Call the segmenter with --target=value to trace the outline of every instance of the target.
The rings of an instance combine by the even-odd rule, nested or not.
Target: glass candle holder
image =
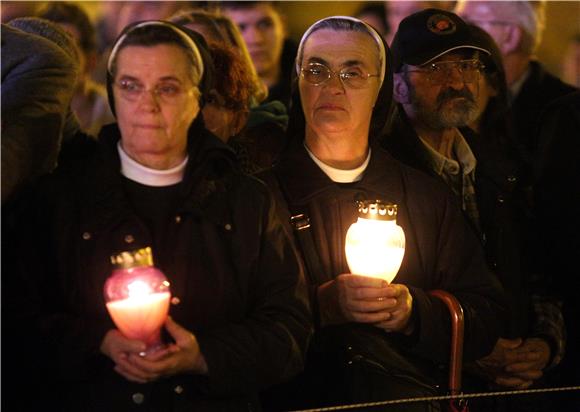
[[[380,200],[367,200],[358,202],[359,215],[357,221],[351,225],[347,232],[345,246],[345,251],[350,273],[384,279],[390,284],[398,272],[404,256],[405,248],[405,236],[402,228],[396,224],[397,205],[384,202]]]
[[[153,262],[151,248],[147,247],[139,250],[123,252],[117,255],[112,256],[111,260],[115,268],[105,284],[104,291],[107,309],[113,321],[122,334],[128,338],[142,341],[147,345],[147,349],[141,354],[142,356],[160,349],[164,346],[161,337],[161,329],[168,315],[171,295],[167,278],[160,270],[153,266]]]

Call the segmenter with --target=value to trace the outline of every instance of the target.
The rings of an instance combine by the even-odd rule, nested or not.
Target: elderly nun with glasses
[[[371,27],[356,18],[336,16],[318,21],[305,32],[299,46],[289,133],[290,145],[270,172],[261,175],[280,199],[281,211],[293,231],[306,267],[315,334],[309,350],[305,373],[294,383],[278,388],[286,397],[289,408],[313,407],[431,395],[436,393],[438,366],[447,364],[450,344],[450,317],[444,303],[427,293],[436,288],[453,293],[463,306],[466,320],[465,357],[475,359],[490,352],[498,335],[504,310],[502,290],[486,266],[480,244],[467,225],[455,200],[441,183],[398,162],[377,144],[390,110],[393,84],[390,53],[380,35]],[[396,222],[404,231],[406,245],[400,269],[392,281],[351,271],[345,252],[347,231],[365,207],[373,204],[380,208],[382,204],[395,204]],[[426,403],[403,404],[405,411],[430,410],[439,406]]]
[[[13,336],[23,340],[22,350],[34,355],[35,375],[59,403],[47,409],[83,411],[156,411],[259,410],[258,391],[293,376],[303,369],[303,356],[311,327],[306,288],[299,260],[283,225],[275,217],[272,198],[264,183],[239,173],[232,150],[205,129],[199,115],[205,93],[211,89],[212,65],[203,39],[196,33],[163,21],[147,21],[128,26],[116,41],[108,63],[108,87],[110,102],[118,123],[104,128],[97,141],[83,143],[56,173],[44,180],[23,210],[22,232],[15,241],[22,242],[18,276],[19,298],[12,315],[21,326]],[[106,308],[103,288],[113,269],[110,256],[150,247],[155,265],[168,277],[172,295],[169,316],[163,327],[164,350],[146,351],[146,341],[128,337],[114,325]]]

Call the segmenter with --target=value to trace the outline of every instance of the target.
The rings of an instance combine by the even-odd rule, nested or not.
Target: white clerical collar
[[[304,146],[312,159],[320,168],[333,182],[340,183],[349,183],[356,182],[361,180],[370,161],[371,153],[370,147],[367,157],[363,163],[356,168],[347,170],[334,168],[324,163],[315,156],[310,150],[304,142]]]
[[[152,169],[144,166],[129,157],[123,149],[120,140],[117,146],[121,164],[121,174],[127,178],[138,183],[148,186],[161,187],[174,185],[182,181],[184,173],[188,160],[188,156],[177,166],[171,169],[161,170]]]

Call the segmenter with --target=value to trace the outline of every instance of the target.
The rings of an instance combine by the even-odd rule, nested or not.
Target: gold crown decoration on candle
[[[359,216],[361,218],[372,220],[382,220],[391,221],[396,220],[397,214],[397,205],[392,203],[387,203],[383,201],[379,200],[364,200],[360,201],[357,201]]]
[[[153,266],[153,262],[152,251],[151,246],[131,251],[124,251],[118,254],[111,256],[111,262],[115,267],[117,269],[126,269],[145,266]]]

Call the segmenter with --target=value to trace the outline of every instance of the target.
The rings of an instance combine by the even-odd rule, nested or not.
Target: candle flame
[[[145,297],[149,295],[153,292],[152,288],[145,282],[140,280],[136,280],[127,285],[129,294],[129,298],[140,298]]]

